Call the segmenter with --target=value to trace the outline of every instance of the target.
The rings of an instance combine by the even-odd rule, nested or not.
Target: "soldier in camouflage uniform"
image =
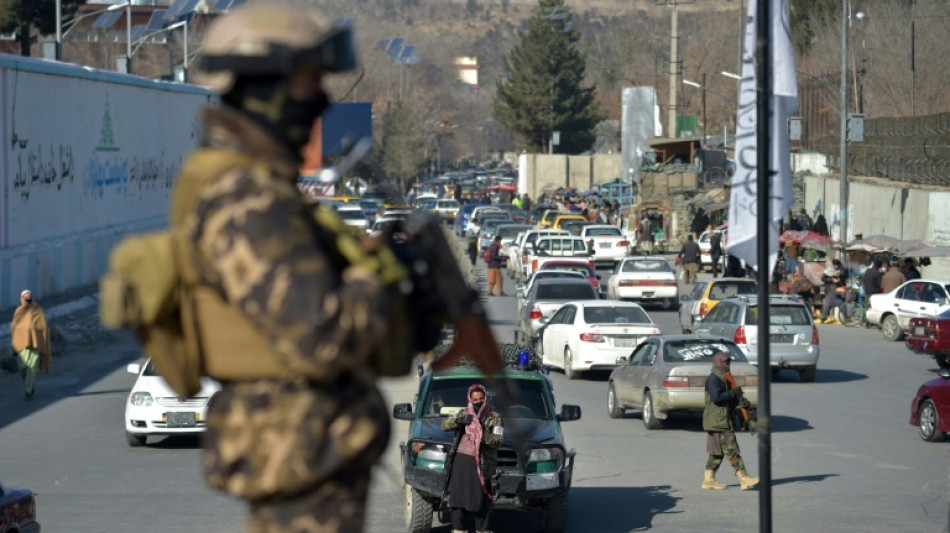
[[[374,383],[373,358],[392,333],[389,327],[398,297],[373,269],[341,262],[327,233],[316,226],[312,211],[296,188],[301,149],[308,141],[312,125],[329,104],[321,84],[323,74],[353,68],[344,34],[308,7],[254,2],[215,21],[209,29],[195,80],[220,92],[222,105],[203,109],[204,135],[200,147],[183,166],[172,209],[172,227],[186,244],[180,252],[187,269],[182,308],[191,314],[202,353],[203,371],[223,382],[223,389],[209,405],[203,467],[206,480],[212,486],[249,503],[248,533],[362,531],[370,471],[386,446],[390,432],[386,407]],[[371,250],[376,242],[363,241],[364,250]]]
[[[444,431],[464,431],[458,440],[458,447],[455,453],[448,488],[448,497],[453,533],[469,532],[473,526],[477,532],[487,531],[492,501],[492,485],[497,463],[497,448],[503,443],[503,431],[500,416],[488,406],[485,387],[476,383],[468,389],[468,406],[455,416],[444,419],[441,426]]]

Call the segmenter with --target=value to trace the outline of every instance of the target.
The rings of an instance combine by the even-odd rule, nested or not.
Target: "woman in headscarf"
[[[497,461],[496,450],[503,442],[503,430],[500,416],[495,413],[488,404],[485,387],[475,383],[468,390],[468,403],[466,409],[442,421],[442,430],[447,431],[463,431],[458,440],[458,447],[455,454],[448,486],[448,496],[453,533],[476,531],[480,532],[487,531],[493,494],[491,483]]]
[[[17,354],[19,371],[25,383],[25,399],[31,398],[34,392],[35,377],[38,369],[48,375],[51,370],[51,353],[48,328],[44,312],[33,300],[31,290],[24,290],[21,294],[21,302],[19,307],[15,310],[11,325],[11,340],[13,351]]]

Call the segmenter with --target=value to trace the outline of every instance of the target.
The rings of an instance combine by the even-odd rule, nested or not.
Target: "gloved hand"
[[[467,426],[472,422],[473,418],[473,414],[465,414],[457,416],[457,422],[459,426]]]

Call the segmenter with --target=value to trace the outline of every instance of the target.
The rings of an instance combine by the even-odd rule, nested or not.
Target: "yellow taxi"
[[[552,209],[545,211],[538,223],[538,227],[542,229],[551,227],[555,220],[558,216],[566,214],[555,209]]]
[[[341,202],[345,204],[356,202],[358,203],[362,198],[358,196],[351,196],[345,195],[343,196],[329,197],[328,200],[332,202]]]
[[[561,224],[568,221],[584,221],[588,220],[582,215],[578,214],[563,214],[556,217],[552,225],[552,229],[558,230],[562,229]]]
[[[680,330],[684,333],[691,333],[697,325],[716,305],[722,299],[738,295],[757,296],[758,284],[754,279],[744,278],[715,278],[707,281],[697,281],[688,295],[682,297],[679,313]]]

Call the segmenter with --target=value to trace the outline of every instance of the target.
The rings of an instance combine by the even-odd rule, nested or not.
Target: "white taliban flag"
[[[746,30],[740,88],[735,151],[736,169],[731,182],[731,197],[729,215],[728,253],[744,260],[747,264],[758,267],[756,234],[758,230],[757,217],[757,127],[768,127],[770,132],[770,212],[769,221],[769,273],[777,262],[779,228],[780,222],[793,202],[793,194],[787,121],[788,114],[798,108],[798,96],[795,64],[790,34],[788,11],[785,0],[771,0],[772,31],[771,52],[772,94],[770,100],[770,124],[757,124],[754,56],[756,37],[756,0],[749,0],[749,20]]]

